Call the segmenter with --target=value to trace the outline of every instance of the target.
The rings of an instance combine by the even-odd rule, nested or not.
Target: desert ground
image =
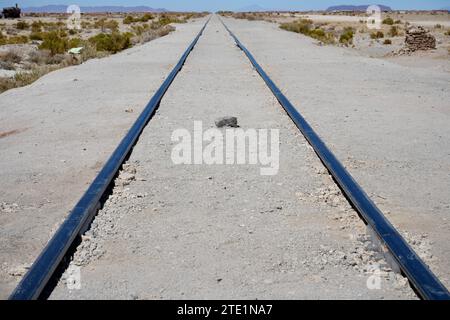
[[[211,21],[140,138],[118,178],[113,192],[76,249],[71,265],[81,267],[81,290],[68,289],[64,274],[49,298],[53,299],[232,299],[417,299],[406,279],[375,249],[365,226],[309,145],[223,27],[217,15],[212,15]],[[444,284],[450,287],[450,214],[450,138],[450,72],[448,16],[398,14],[391,18],[401,21],[390,45],[383,44],[385,37],[372,39],[359,17],[294,14],[250,14],[258,19],[226,14],[221,18],[244,44],[389,219]],[[138,41],[116,53],[94,55],[73,65],[65,64],[21,87],[8,89],[0,95],[0,180],[0,298],[7,298],[37,256],[82,195],[119,142],[209,17],[194,17],[180,23],[167,23],[174,29],[149,41]],[[171,132],[182,127],[191,130],[195,121],[201,121],[206,128],[214,127],[215,118],[237,116],[241,128],[271,128],[280,130],[280,170],[276,176],[261,176],[257,167],[250,165],[174,165],[170,157],[173,146]],[[436,49],[402,54],[407,23],[420,25],[424,21],[436,40]],[[338,39],[329,42],[280,28],[282,23],[295,23],[301,19],[310,19]],[[380,267],[381,287],[373,291],[366,285],[375,265]],[[341,34],[353,27],[352,41],[339,42]],[[97,29],[77,35],[85,40],[102,32]],[[118,16],[119,33],[132,29]],[[22,62],[15,64],[13,72],[27,72]],[[383,25],[383,33],[388,34],[393,25]],[[40,44],[24,44],[37,51]],[[10,50],[12,45],[6,43],[0,50]]]

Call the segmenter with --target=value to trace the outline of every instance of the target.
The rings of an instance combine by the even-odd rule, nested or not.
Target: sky
[[[329,6],[333,5],[352,4],[360,5],[363,4],[373,4],[369,1],[361,0],[310,0],[306,1],[296,0],[127,0],[45,0],[0,0],[0,7],[11,6],[17,2],[21,7],[40,6],[52,4],[76,4],[80,6],[94,6],[111,5],[130,6],[143,5],[155,8],[164,8],[174,11],[199,11],[236,10],[247,6],[258,5],[267,9],[290,10],[300,10],[325,9]],[[445,7],[450,8],[450,0],[432,0],[428,1],[408,0],[380,0],[375,2],[378,4],[388,5],[394,9],[441,9]]]

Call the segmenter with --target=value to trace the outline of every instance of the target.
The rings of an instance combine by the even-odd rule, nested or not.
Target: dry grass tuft
[[[10,89],[21,87],[31,84],[41,77],[50,72],[59,68],[57,67],[45,66],[43,67],[38,67],[33,69],[29,72],[20,72],[16,74],[13,78],[0,78],[0,94]]]
[[[315,26],[312,20],[306,19],[301,19],[296,21],[288,23],[284,23],[280,25],[280,28],[289,31],[303,34],[327,44],[332,44],[336,42],[335,37],[333,33],[325,31],[319,26]]]

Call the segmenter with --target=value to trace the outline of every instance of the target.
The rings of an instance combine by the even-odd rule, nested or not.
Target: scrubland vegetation
[[[345,28],[339,32],[332,28],[324,28],[327,24],[323,23],[319,24],[315,24],[312,20],[306,19],[301,19],[296,21],[287,23],[282,23],[279,27],[285,30],[303,34],[307,36],[311,37],[320,41],[327,44],[332,44],[339,43],[345,45],[349,45],[353,43],[354,29],[350,27]]]
[[[143,13],[145,14],[111,15],[88,15],[82,17],[81,30],[67,28],[65,15],[61,15],[51,18],[36,14],[8,24],[4,23],[0,24],[0,69],[14,71],[14,76],[4,77],[0,76],[0,93],[12,88],[19,87],[30,84],[43,75],[59,68],[82,63],[93,58],[99,58],[122,51],[137,44],[141,44],[166,35],[175,30],[171,23],[184,23],[193,18],[203,17],[206,13]],[[69,54],[68,51],[72,48],[82,48],[79,54]],[[16,49],[16,45],[23,46]]]
[[[449,13],[424,11],[395,11],[382,13],[381,28],[375,29],[368,24],[368,15],[364,12],[321,12],[315,11],[293,12],[244,12],[236,13],[228,11],[223,11],[218,13],[225,17],[229,17],[251,21],[262,21],[276,24],[284,30],[301,34],[316,40],[318,45],[331,45],[349,47],[354,49],[367,56],[377,58],[387,58],[407,54],[408,50],[404,50],[407,46],[405,39],[406,32],[409,28],[425,23],[424,27],[436,38],[437,50],[428,53],[439,59],[450,59],[450,31],[447,24]]]

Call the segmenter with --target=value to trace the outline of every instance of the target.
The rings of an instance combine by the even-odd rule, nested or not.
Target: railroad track
[[[151,99],[141,114],[113,153],[91,185],[34,263],[12,294],[9,299],[17,300],[38,299],[44,297],[45,292],[51,284],[51,280],[61,267],[67,254],[79,238],[87,229],[97,213],[101,203],[108,194],[111,185],[146,125],[151,119],[163,97],[203,33],[209,22],[208,20],[182,56],[167,78]],[[449,292],[418,256],[357,183],[297,110],[289,101],[256,61],[253,56],[221,19],[223,25],[238,47],[242,50],[284,109],[313,148],[349,201],[361,216],[365,222],[376,234],[392,255],[420,297],[424,299],[450,299]]]

